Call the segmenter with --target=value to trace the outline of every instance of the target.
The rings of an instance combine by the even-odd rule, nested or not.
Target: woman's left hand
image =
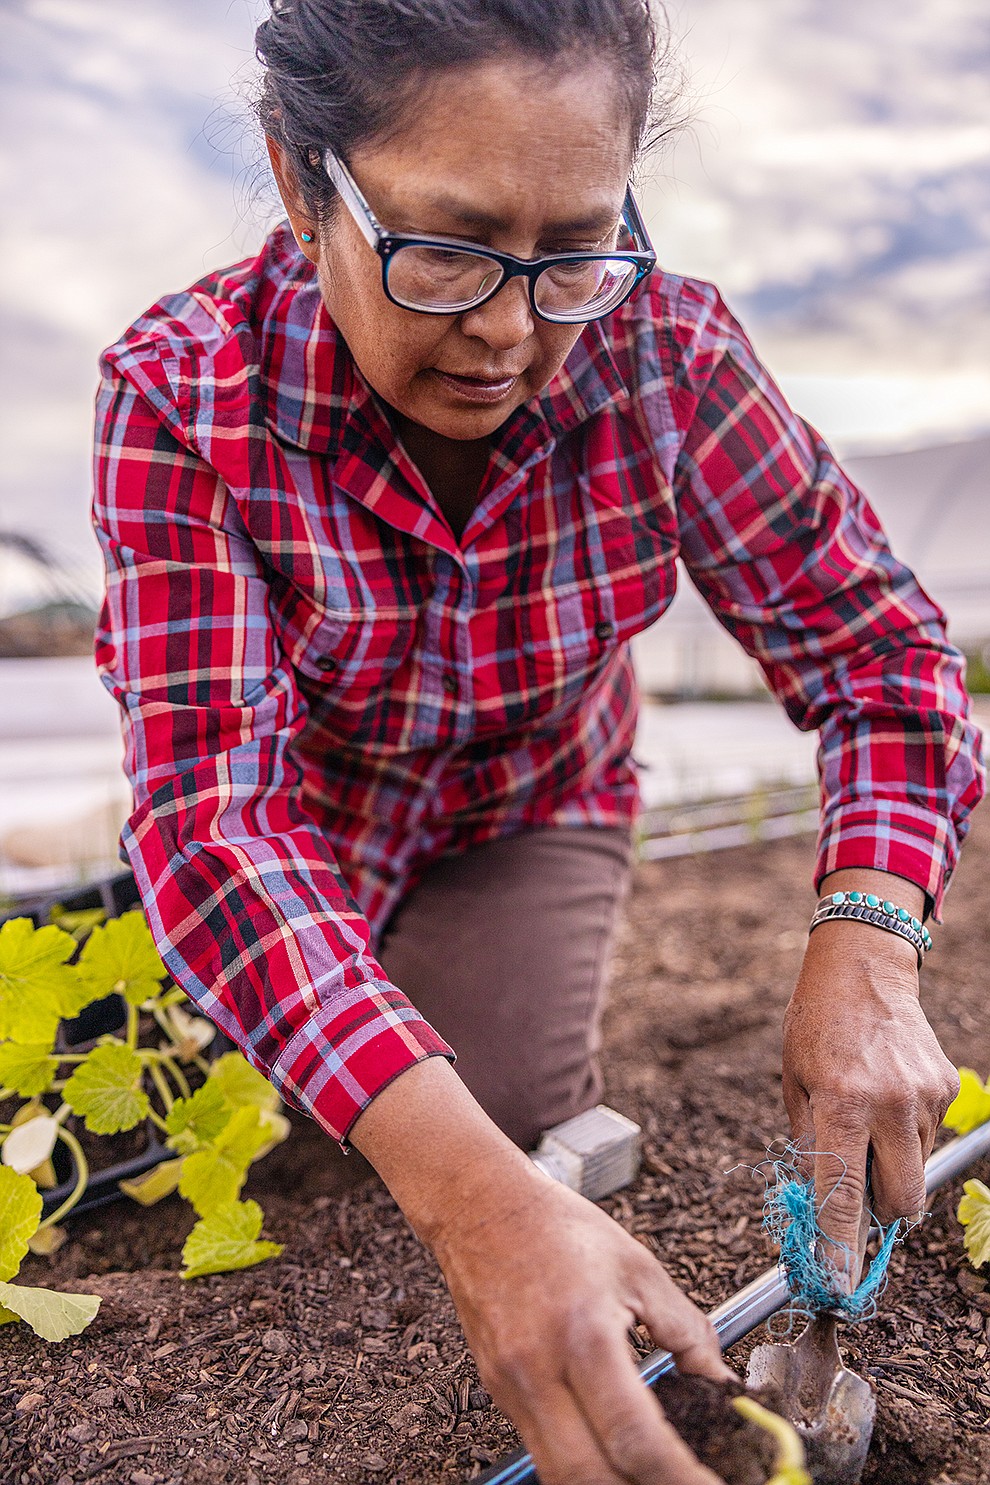
[[[827,1252],[853,1288],[860,1276],[846,1255],[856,1255],[866,1186],[867,1151],[872,1148],[872,1210],[883,1225],[899,1217],[917,1218],[926,1205],[924,1166],[945,1113],[960,1086],[956,1070],[944,1054],[919,1002],[917,957],[911,945],[882,929],[843,919],[823,924],[811,935],[802,970],[784,1018],[783,1095],[794,1140],[811,1152],[804,1168],[813,1177]],[[856,871],[854,884],[892,896],[889,876]],[[826,891],[844,888],[843,872],[828,880]],[[906,901],[902,883],[898,901],[918,912],[922,903]]]

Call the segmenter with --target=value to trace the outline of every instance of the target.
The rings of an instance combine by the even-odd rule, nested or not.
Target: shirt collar
[[[275,288],[261,327],[261,375],[268,425],[280,440],[315,455],[334,455],[340,450],[353,423],[388,425],[378,402],[354,362],[349,350],[323,304],[314,269],[299,251],[285,223],[269,238],[269,269]],[[535,418],[544,420],[553,434],[562,435],[627,391],[612,354],[606,320],[587,324],[565,362],[546,388],[508,421],[512,429],[521,415],[529,424]]]

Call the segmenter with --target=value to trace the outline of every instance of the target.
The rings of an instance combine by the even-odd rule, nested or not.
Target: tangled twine
[[[843,1269],[834,1260],[821,1256],[823,1234],[815,1208],[814,1182],[802,1180],[795,1161],[799,1150],[789,1145],[781,1158],[769,1158],[770,1174],[763,1172],[768,1192],[764,1206],[763,1229],[780,1248],[780,1260],[792,1297],[792,1309],[812,1315],[828,1309],[850,1323],[874,1317],[878,1298],[886,1286],[888,1267],[894,1244],[901,1239],[902,1219],[897,1219],[881,1232],[881,1245],[864,1278],[850,1294],[842,1284],[856,1257],[845,1244],[832,1244],[845,1255]],[[819,1152],[802,1152],[805,1158]]]

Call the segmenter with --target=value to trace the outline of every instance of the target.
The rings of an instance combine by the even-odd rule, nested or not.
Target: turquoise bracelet
[[[917,952],[919,964],[932,945],[931,935],[921,920],[902,907],[874,893],[853,892],[836,892],[820,899],[811,922],[809,933],[822,923],[839,919],[848,919],[865,922],[893,933],[911,943]]]

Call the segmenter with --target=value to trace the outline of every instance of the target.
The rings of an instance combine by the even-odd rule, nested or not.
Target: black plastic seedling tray
[[[15,909],[2,915],[0,923],[12,918],[31,917],[37,927],[48,921],[48,914],[57,904],[73,912],[103,907],[109,917],[114,917],[141,905],[139,892],[132,872],[125,870],[110,876],[99,879],[76,891],[51,893],[34,898],[21,899]]]
[[[123,872],[98,881],[78,891],[33,899],[3,917],[2,922],[14,917],[30,917],[38,927],[46,924],[52,907],[59,905],[71,912],[103,907],[110,918],[141,906],[139,893],[132,872]],[[118,1182],[132,1180],[175,1155],[162,1144],[155,1126],[148,1120],[144,1125],[145,1144],[137,1154],[90,1173],[85,1192],[69,1213],[69,1217],[123,1197]],[[56,1046],[62,1050],[85,1050],[102,1035],[123,1033],[126,1023],[126,1004],[120,995],[110,995],[86,1007],[78,1017],[60,1023]],[[43,1193],[43,1216],[55,1210],[73,1191],[76,1181],[75,1161],[63,1142],[59,1141],[51,1155],[58,1184]],[[234,1043],[218,1029],[204,1055],[211,1060],[234,1048]]]

